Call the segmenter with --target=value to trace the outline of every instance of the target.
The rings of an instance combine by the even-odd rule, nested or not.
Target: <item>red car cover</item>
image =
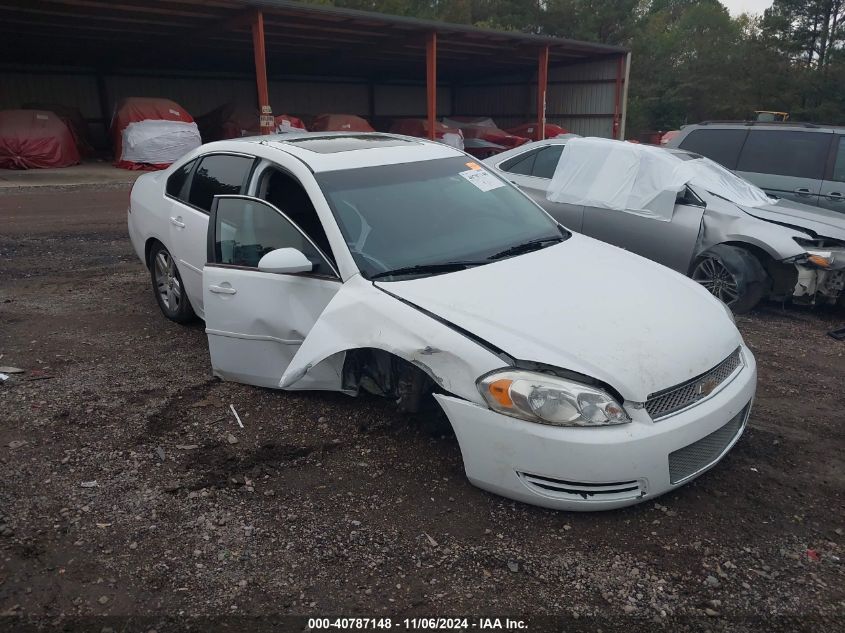
[[[194,120],[186,110],[171,100],[159,98],[151,98],[131,97],[121,100],[118,104],[111,125],[111,131],[114,149],[115,165],[121,168],[133,170],[146,170],[165,169],[171,163],[156,164],[138,163],[121,160],[123,131],[130,123],[148,120],[159,120],[176,121],[193,124]]]
[[[484,158],[529,142],[528,138],[511,134],[497,127],[492,119],[483,117],[456,117],[452,118],[446,118],[442,121],[447,125],[460,129],[464,136],[465,148],[467,152],[480,158]]]
[[[42,103],[28,103],[23,105],[23,109],[44,110],[55,113],[68,127],[75,141],[78,150],[81,156],[86,157],[94,156],[95,151],[89,139],[88,126],[82,114],[78,108],[73,107],[60,104]]]
[[[80,155],[73,137],[67,125],[53,112],[37,110],[8,110],[0,112],[0,168],[18,169],[65,167],[80,163]]]
[[[321,114],[315,118],[311,127],[311,131],[344,131],[371,132],[375,131],[369,123],[364,119],[355,115],[341,114]]]
[[[536,123],[526,123],[519,126],[507,129],[507,133],[517,136],[528,138],[533,141],[540,140],[539,135],[539,125]],[[545,123],[545,132],[544,139],[553,138],[562,134],[569,134],[568,130],[555,124]]]

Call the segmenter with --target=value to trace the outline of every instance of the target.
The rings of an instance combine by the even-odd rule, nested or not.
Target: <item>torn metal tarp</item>
[[[546,196],[551,201],[625,211],[664,221],[671,220],[677,193],[683,191],[687,184],[694,184],[714,194],[743,205],[755,207],[774,202],[761,190],[736,176],[716,163],[705,158],[693,158],[688,154],[677,154],[655,147],[597,138],[574,138],[566,143]]]

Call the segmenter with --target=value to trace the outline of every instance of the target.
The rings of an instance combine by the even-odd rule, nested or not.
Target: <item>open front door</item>
[[[208,259],[202,274],[206,329],[214,374],[224,379],[277,389],[281,378],[303,341],[326,306],[342,285],[336,271],[322,251],[281,211],[265,201],[244,196],[217,196],[212,208],[208,229]],[[293,248],[303,253],[313,267],[310,272],[268,272],[259,268],[259,262],[267,253],[282,248]],[[342,358],[336,363],[327,363],[296,388],[302,389],[338,389],[340,385],[340,365]]]

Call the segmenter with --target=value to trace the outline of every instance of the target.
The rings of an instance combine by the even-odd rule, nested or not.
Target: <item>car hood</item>
[[[762,220],[773,222],[811,231],[819,236],[845,241],[845,214],[819,207],[806,205],[790,200],[779,200],[775,203],[758,207],[741,207],[747,214]]]
[[[574,233],[570,239],[553,247],[463,271],[413,280],[375,283],[378,287],[446,321],[519,360],[541,363],[591,376],[615,388],[626,400],[642,402],[651,394],[700,375],[718,364],[741,344],[741,337],[721,304],[696,283],[660,265],[623,250]]]

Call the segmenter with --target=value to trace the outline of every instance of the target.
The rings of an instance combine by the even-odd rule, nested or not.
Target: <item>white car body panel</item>
[[[224,379],[278,389],[279,379],[325,308],[341,287],[341,282],[334,280],[206,265],[202,272],[206,326],[213,374]],[[338,389],[340,385],[340,367],[326,363],[318,372],[312,372],[299,388],[305,389]]]
[[[476,486],[501,495],[548,508],[569,510],[612,509],[653,498],[686,483],[714,466],[720,459],[712,461],[683,482],[672,484],[667,466],[667,456],[717,431],[729,420],[745,410],[746,420],[755,391],[757,376],[753,355],[743,347],[744,366],[737,376],[714,397],[672,417],[655,423],[643,411],[626,407],[633,421],[629,424],[599,429],[581,428],[565,428],[535,424],[495,413],[486,407],[448,396],[436,396],[453,425],[460,447],[468,479]],[[565,483],[552,490],[533,485],[521,473]],[[724,456],[741,436],[745,423],[744,419],[742,427],[718,457]],[[629,488],[626,492],[611,494],[607,491]],[[635,485],[619,486],[634,481]]]
[[[344,384],[344,361],[350,351],[380,349],[418,366],[439,385],[437,398],[456,432],[469,479],[481,487],[526,502],[555,508],[589,510],[629,505],[674,489],[667,470],[667,453],[703,439],[749,405],[757,382],[754,361],[723,306],[695,283],[674,272],[632,254],[576,234],[558,245],[462,271],[403,281],[370,281],[362,277],[315,177],[316,172],[467,156],[468,162],[477,160],[443,144],[414,139],[405,147],[386,147],[321,154],[284,141],[302,136],[293,133],[283,137],[259,137],[208,144],[184,157],[167,171],[140,176],[132,192],[128,222],[133,248],[143,261],[150,239],[162,242],[173,254],[195,312],[205,318],[213,372],[221,378],[281,389],[328,389],[356,393],[356,389]],[[166,180],[177,167],[198,156],[217,152],[247,154],[259,159],[245,194],[254,196],[261,171],[278,165],[298,179],[312,201],[334,254],[340,279],[308,275],[269,273],[237,266],[206,265],[208,216],[198,211],[189,221],[185,209],[194,209],[164,194]],[[476,384],[481,376],[525,363],[554,367],[602,382],[619,394],[632,423],[602,428],[556,427],[510,418],[489,409]],[[654,423],[641,404],[650,395],[706,373],[740,346],[745,363],[732,378],[701,402]],[[520,472],[607,488],[620,481],[637,480],[637,495],[560,495],[527,483]]]
[[[659,267],[641,257],[575,233],[565,242],[514,258],[442,276],[377,284],[382,288],[477,335],[514,357],[578,372],[614,386],[626,399],[641,402],[656,391],[685,381],[714,367],[738,347],[742,340],[723,307],[698,284],[665,267]],[[596,292],[596,279],[613,279],[613,284]],[[562,271],[573,271],[562,279]],[[511,279],[514,290],[506,290]],[[584,318],[587,311],[596,318]],[[689,328],[695,322],[695,333]]]
[[[480,404],[484,402],[475,384],[477,378],[484,373],[507,366],[503,359],[471,339],[413,307],[396,299],[359,276],[346,282],[322,314],[282,377],[279,386],[283,388],[295,388],[313,372],[319,368],[324,360],[351,349],[366,348],[380,349],[396,355],[421,368],[444,389],[467,400]]]

